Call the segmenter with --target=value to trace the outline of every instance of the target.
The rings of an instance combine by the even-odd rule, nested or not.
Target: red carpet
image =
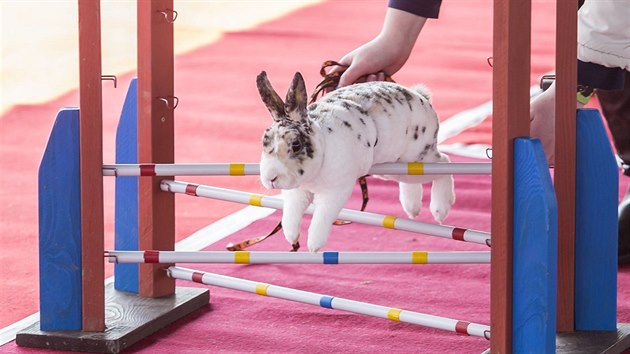
[[[337,59],[354,47],[372,38],[379,31],[385,8],[384,2],[328,1],[248,31],[229,34],[218,43],[176,58],[176,94],[181,100],[176,112],[176,161],[181,162],[256,162],[260,153],[260,136],[271,120],[258,95],[253,81],[260,71],[265,69],[278,92],[285,92],[295,70],[303,72],[310,92],[319,80],[319,66],[325,59]],[[449,333],[215,288],[211,289],[211,308],[168,327],[133,348],[139,352],[377,352],[424,353],[480,353],[490,344],[484,339],[463,337]],[[390,266],[342,265],[322,270],[320,266],[242,266],[224,265],[191,267],[268,283],[411,310],[489,324],[489,266]],[[65,105],[77,105],[76,91],[44,105],[17,107],[0,118],[0,164],[4,166],[0,178],[2,248],[0,261],[11,266],[0,269],[0,302],[6,305],[0,320],[0,328],[37,311],[37,169],[57,109]],[[491,70],[485,59],[491,55],[492,1],[480,1],[444,3],[440,20],[429,22],[409,63],[394,79],[403,84],[424,83],[433,90],[435,106],[442,119],[491,99]],[[484,249],[480,246],[353,224],[335,228],[327,250],[453,250]],[[446,224],[488,231],[490,223],[490,183],[488,177],[461,177],[456,178],[457,201]],[[200,228],[243,207],[238,205],[181,196],[177,198],[177,239],[181,239]],[[553,67],[553,26],[555,15],[552,4],[538,1],[534,3],[532,57],[532,82]],[[126,88],[115,90],[104,84],[104,161],[113,162],[115,128]],[[393,184],[371,179],[369,211],[402,215]],[[265,194],[256,177],[211,177],[180,179]],[[619,272],[619,321],[630,321],[630,268]],[[106,247],[111,247],[113,227],[113,180],[106,179]],[[474,143],[490,143],[490,121],[470,133],[466,132],[445,142],[470,142],[474,133]],[[278,219],[277,213],[230,238],[238,240],[270,230]],[[278,235],[253,249],[288,250],[284,237]],[[0,352],[32,352],[11,344],[0,347]],[[356,195],[348,206],[356,209],[361,204]],[[420,219],[430,221],[427,206]],[[620,191],[627,186],[628,181],[622,177]],[[130,76],[118,78],[125,86]],[[222,249],[223,242],[210,249]]]

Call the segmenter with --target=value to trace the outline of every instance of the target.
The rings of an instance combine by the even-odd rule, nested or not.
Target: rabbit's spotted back
[[[431,104],[429,91],[421,85],[410,89],[390,82],[372,82],[352,85],[333,91],[307,107],[306,89],[302,76],[296,73],[284,102],[271,86],[264,72],[257,77],[257,84],[261,97],[273,119],[272,125],[265,131],[260,166],[260,177],[264,187],[283,189],[284,205],[282,222],[285,236],[291,243],[297,242],[300,221],[306,208],[313,202],[315,210],[309,231],[308,245],[311,251],[317,251],[326,243],[331,225],[353,190],[357,178],[366,175],[373,164],[389,162],[436,161],[446,162],[449,158],[437,150],[438,118]],[[427,177],[423,176],[380,176],[400,182],[400,198],[403,208],[411,218],[419,214],[422,202],[422,182],[433,181],[431,208],[434,218],[440,222],[445,218],[454,200],[452,176]]]
[[[364,148],[373,154],[372,164],[405,160],[414,161],[422,161],[428,153],[437,148],[438,118],[431,104],[429,91],[424,86],[417,86],[412,89],[390,82],[370,82],[345,87],[326,95],[317,103],[311,104],[308,109],[310,119],[318,122],[330,134],[334,134],[337,129],[355,144]]]

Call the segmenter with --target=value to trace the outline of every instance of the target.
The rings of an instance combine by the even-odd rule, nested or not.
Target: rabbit
[[[307,106],[307,93],[303,77],[299,72],[295,73],[284,103],[276,92],[263,70],[257,77],[257,87],[263,102],[273,118],[273,124],[265,130],[262,141],[263,149],[260,162],[260,180],[266,189],[281,189],[284,201],[282,223],[286,240],[294,246],[298,243],[300,223],[306,209],[313,203],[314,211],[308,231],[308,251],[316,252],[326,245],[334,221],[353,191],[357,178],[366,175],[373,164],[393,162],[450,162],[448,156],[438,151],[437,140],[439,120],[430,100],[430,94],[426,87],[420,85],[410,89],[392,82],[368,82],[343,87],[324,95],[320,100]],[[406,214],[412,219],[420,213],[422,204],[422,183],[432,181],[430,210],[435,220],[440,223],[445,219],[455,199],[453,175],[426,176],[396,175],[375,176],[399,182],[399,199]]]

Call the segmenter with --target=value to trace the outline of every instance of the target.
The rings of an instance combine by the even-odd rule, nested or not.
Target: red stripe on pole
[[[469,335],[468,331],[468,327],[470,324],[470,322],[462,321],[457,321],[455,329],[456,333],[464,335]]]
[[[195,196],[197,196],[197,194],[196,192],[199,185],[192,184],[188,184],[186,187],[185,193],[188,195]]]
[[[204,274],[204,273],[197,272],[193,272],[192,276],[192,280],[193,282],[202,283],[202,278]]]
[[[144,252],[144,257],[145,263],[159,263],[159,251],[149,250],[145,251]]]
[[[155,167],[154,163],[149,165],[140,165],[140,176],[156,176]]]
[[[452,237],[455,241],[456,240],[464,241],[464,234],[466,230],[467,229],[455,228],[454,228],[452,232]]]

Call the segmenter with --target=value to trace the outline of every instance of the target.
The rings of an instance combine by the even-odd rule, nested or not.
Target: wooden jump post
[[[613,155],[598,113],[591,111],[580,111],[575,121],[576,7],[575,1],[557,1],[557,19],[556,182],[557,204],[541,144],[529,136],[529,105],[531,1],[494,0],[492,213],[491,284],[491,353],[552,352],[579,342],[586,353],[603,352],[611,342],[617,353],[630,346],[628,326],[618,328],[623,337],[615,331],[616,280],[616,176]],[[116,270],[116,279],[123,279],[125,293],[103,285],[102,104],[101,89],[100,0],[80,0],[79,4],[80,108],[60,110],[39,170],[40,226],[40,321],[17,335],[18,345],[68,350],[118,352],[169,323],[209,303],[207,289],[174,287],[174,276],[222,286],[217,275],[191,273],[176,267],[156,262]],[[120,178],[128,178],[125,193],[138,196],[120,203],[137,219],[124,221],[123,229],[135,230],[137,244],[129,246],[127,251],[149,250],[170,251],[174,250],[174,196],[161,190],[175,191],[180,186],[169,175],[159,179],[156,166],[174,164],[173,111],[178,103],[173,91],[173,22],[176,18],[172,0],[138,0],[138,79],[132,81],[121,118],[121,128],[131,153],[116,164],[137,164],[140,172],[153,169],[148,177],[117,177],[117,194]],[[405,223],[393,217],[377,216],[379,225],[394,228]],[[366,307],[402,320],[403,310]],[[206,187],[184,184],[182,192],[195,195]],[[123,318],[105,318],[106,308],[115,302],[116,312]],[[450,238],[466,239],[466,231],[449,228]],[[579,331],[572,335],[555,335],[556,313],[559,332]],[[418,164],[401,168],[418,175]],[[487,327],[479,327],[481,336],[488,337]],[[325,297],[327,306],[334,307],[332,298]],[[261,206],[267,197],[253,198]],[[415,254],[418,261],[431,256]],[[450,322],[457,333],[459,323]],[[481,234],[484,244],[490,234]],[[252,286],[243,279],[234,281]],[[586,347],[588,342],[602,345]],[[594,239],[593,233],[605,235]],[[252,204],[252,195],[245,201]]]
[[[163,163],[174,163],[174,79],[173,22],[173,0],[139,0],[138,6],[138,162]],[[175,241],[175,207],[174,196],[160,192],[160,178],[145,178],[139,180],[138,209],[139,249],[150,249],[173,250]],[[163,271],[159,271],[160,265],[144,265],[139,267],[139,292],[141,296],[158,297],[174,294],[175,282],[166,276]]]
[[[207,289],[174,288],[174,280],[158,269],[164,266],[153,264],[142,265],[136,280],[141,297],[116,291],[104,282],[104,264],[102,144],[102,125],[100,0],[79,0],[80,109],[64,109],[59,112],[39,171],[40,219],[40,321],[16,335],[17,345],[77,351],[118,352],[168,324],[207,304],[209,297]],[[173,110],[176,99],[173,93],[173,15],[173,0],[138,0],[138,78],[137,121],[137,155],[141,162],[173,163],[174,146],[173,131]],[[139,247],[146,249],[174,250],[174,196],[159,190],[159,179],[141,179],[138,198],[140,211],[136,227],[139,231]],[[105,309],[110,306],[114,317],[105,319]]]
[[[105,330],[104,266],[97,256],[104,246],[103,195],[103,178],[99,170],[103,162],[102,133],[101,49],[100,1],[78,1],[79,15],[79,37],[80,99],[80,172],[81,199],[82,291],[82,330],[98,332]]]

